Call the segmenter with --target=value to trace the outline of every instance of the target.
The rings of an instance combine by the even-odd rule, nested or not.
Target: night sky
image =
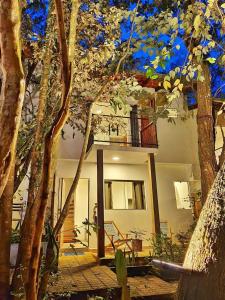
[[[48,13],[48,0],[43,0],[35,1],[27,0],[28,5],[26,9],[25,14],[29,15],[31,18],[33,36],[32,39],[41,39],[45,36],[46,20]],[[178,66],[182,66],[183,63],[188,53],[184,43],[182,39],[182,31],[180,37],[175,40],[175,45],[180,45],[180,50],[173,46],[173,53],[170,59],[167,60],[164,68],[160,67],[157,70],[158,73],[166,73]],[[214,97],[225,97],[225,85],[224,68],[221,68],[218,64],[210,65],[212,80],[212,93]],[[150,65],[156,54],[154,53],[150,55],[143,50],[139,50],[133,55],[134,65],[134,69],[145,72],[144,66]],[[131,23],[129,20],[123,22],[121,26],[121,40],[124,41],[129,37],[129,30]],[[217,38],[219,42],[223,37],[220,36],[218,24],[212,24],[213,32]],[[210,54],[211,57],[217,57],[221,56],[222,52],[221,48],[215,48]],[[169,37],[165,35],[161,35],[159,39],[166,45],[169,43]],[[145,16],[152,15],[158,11],[154,8],[145,13]],[[151,0],[142,0],[142,3],[147,4],[151,4],[154,2]],[[135,8],[135,4],[130,4],[128,9],[132,10]]]

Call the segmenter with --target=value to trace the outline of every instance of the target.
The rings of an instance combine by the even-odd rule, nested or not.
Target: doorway
[[[89,179],[82,178],[79,181],[75,195],[74,195],[69,208],[69,212],[65,220],[62,230],[60,238],[61,242],[60,241],[61,247],[65,248],[70,247],[70,244],[74,244],[75,248],[85,248],[89,246],[88,225],[84,225],[83,223],[85,220],[89,220]],[[73,178],[63,178],[61,186],[62,191],[61,192],[61,198],[62,208],[68,194],[73,181]],[[75,239],[78,241],[75,243]]]

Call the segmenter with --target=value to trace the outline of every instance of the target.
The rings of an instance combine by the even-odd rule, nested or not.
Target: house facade
[[[149,239],[155,234],[161,231],[175,240],[177,232],[186,231],[200,211],[200,173],[198,157],[198,144],[196,114],[196,108],[188,113],[184,108],[184,100],[181,96],[170,108],[171,122],[166,118],[159,118],[155,124],[150,121],[137,106],[135,102],[130,103],[128,110],[115,112],[108,104],[96,103],[93,110],[93,116],[96,125],[91,134],[88,147],[77,190],[73,198],[68,215],[61,231],[59,238],[61,248],[69,248],[75,237],[74,228],[78,228],[76,238],[82,243],[77,243],[76,247],[97,251],[99,257],[104,256],[111,242],[104,230],[106,223],[113,222],[124,237],[134,238],[134,232],[142,233],[143,247],[150,247]],[[67,124],[59,145],[54,183],[54,198],[49,205],[49,209],[54,217],[54,222],[57,221],[76,172],[84,138],[80,132],[76,130],[74,138],[72,128]],[[15,200],[13,217],[14,226],[21,217],[19,210],[20,199],[26,200],[27,184],[26,179],[22,184]],[[218,129],[217,149],[221,148],[222,139],[220,130]],[[148,104],[153,110],[156,98],[150,97]],[[90,224],[82,224],[86,220],[97,225],[97,232],[95,232]],[[156,88],[149,83],[148,87],[154,95]],[[87,234],[88,229],[92,235]]]
[[[67,248],[74,238],[73,227],[77,227],[79,230],[77,238],[91,250],[97,251],[99,257],[105,256],[105,246],[109,245],[110,241],[104,231],[104,224],[108,222],[113,221],[124,236],[134,231],[143,233],[142,239],[145,248],[149,246],[149,239],[154,234],[162,231],[175,239],[176,234],[181,231],[186,231],[193,221],[197,209],[193,201],[199,201],[200,181],[197,142],[197,133],[195,113],[184,120],[179,117],[175,118],[175,123],[171,123],[166,119],[158,119],[157,124],[153,124],[139,112],[137,105],[131,105],[129,111],[125,114],[121,112],[115,114],[111,107],[96,104],[94,110],[94,117],[101,118],[100,126],[92,133],[84,165],[81,174],[81,178],[60,237],[61,247]],[[78,132],[73,140],[70,126],[66,126],[64,139],[61,140],[55,180],[55,189],[54,214],[56,220],[62,207],[76,171],[84,136]],[[97,234],[92,228],[90,237],[86,232],[88,225],[81,225],[86,218],[91,223],[96,222],[98,226]],[[173,108],[178,111],[178,116],[183,114],[183,100],[181,99],[175,103]]]

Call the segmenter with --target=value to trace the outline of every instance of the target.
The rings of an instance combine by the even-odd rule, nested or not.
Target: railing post
[[[132,106],[132,111],[130,113],[130,118],[131,134],[132,146],[137,147],[139,147],[141,143],[140,144],[139,135],[139,129],[138,118],[138,114],[137,105],[133,105],[135,106]]]

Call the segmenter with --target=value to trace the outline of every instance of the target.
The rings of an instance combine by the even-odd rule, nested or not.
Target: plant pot
[[[10,245],[10,266],[14,267],[16,265],[16,261],[17,257],[18,249],[19,244],[18,243],[14,243]]]
[[[133,251],[140,252],[142,251],[142,240],[140,239],[132,239],[132,247]]]

